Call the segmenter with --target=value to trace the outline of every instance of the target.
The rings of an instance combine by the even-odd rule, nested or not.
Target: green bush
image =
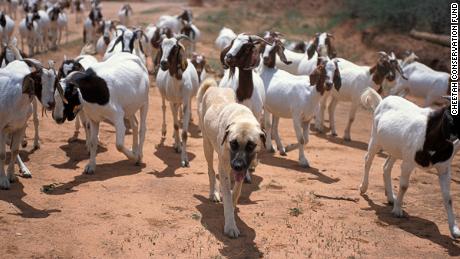
[[[450,5],[451,1],[447,0],[345,0],[345,6],[349,14],[353,17],[357,17],[363,19],[367,26],[377,26],[381,28],[398,30],[403,31],[408,31],[414,28],[429,30],[436,33],[448,33],[450,26]]]

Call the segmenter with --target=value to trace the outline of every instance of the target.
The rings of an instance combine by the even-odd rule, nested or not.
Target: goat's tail
[[[373,89],[369,87],[361,94],[361,103],[364,108],[370,110],[375,111],[376,108],[382,100],[381,96]]]
[[[204,95],[209,88],[212,87],[218,87],[216,80],[213,78],[208,78],[204,80],[202,84],[201,84],[197,94],[197,102],[199,106],[202,102]]]

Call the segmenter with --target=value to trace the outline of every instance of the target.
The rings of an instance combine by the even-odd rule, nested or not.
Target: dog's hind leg
[[[208,172],[209,180],[210,184],[209,199],[214,202],[220,202],[221,198],[219,193],[219,189],[216,184],[217,184],[215,172],[213,166],[213,148],[209,140],[204,136],[203,137],[203,146],[205,158],[207,162],[208,168]]]

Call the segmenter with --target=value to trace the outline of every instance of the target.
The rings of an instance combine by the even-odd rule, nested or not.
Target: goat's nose
[[[161,61],[160,64],[162,66],[166,66],[167,65],[167,61]]]
[[[333,84],[332,82],[326,82],[326,86],[328,89],[332,88]]]
[[[55,102],[54,101],[50,101],[49,103],[48,101],[48,109],[50,110],[54,108],[55,106]]]

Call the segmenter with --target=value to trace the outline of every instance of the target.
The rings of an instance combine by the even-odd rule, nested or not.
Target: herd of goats
[[[399,60],[393,53],[380,52],[373,66],[361,66],[338,56],[330,33],[317,33],[310,42],[303,42],[295,47],[288,44],[280,33],[272,31],[260,36],[246,33],[236,34],[229,28],[222,28],[214,44],[221,50],[220,60],[225,73],[218,83],[209,73],[205,57],[195,53],[195,45],[201,33],[194,24],[191,11],[186,10],[180,15],[162,15],[157,22],[143,29],[130,27],[130,17],[133,11],[129,5],[122,5],[117,21],[105,19],[102,13],[102,5],[97,1],[12,1],[2,1],[3,9],[10,11],[0,13],[0,30],[2,41],[0,80],[0,189],[9,189],[10,183],[17,180],[14,168],[17,162],[22,177],[32,177],[19,155],[19,148],[26,145],[24,138],[28,119],[33,115],[35,131],[34,148],[39,148],[37,99],[46,110],[52,111],[52,117],[58,124],[75,120],[75,139],[82,123],[86,136],[86,146],[91,157],[83,172],[91,175],[95,172],[100,121],[112,124],[116,131],[116,148],[136,164],[142,162],[149,102],[150,73],[153,73],[162,99],[162,141],[166,136],[166,101],[169,102],[174,122],[174,150],[180,154],[180,162],[183,167],[188,167],[187,140],[193,97],[197,98],[198,122],[202,134],[204,154],[208,165],[210,185],[210,199],[217,202],[223,201],[225,221],[224,232],[231,237],[239,237],[239,232],[235,221],[234,212],[244,181],[249,182],[258,162],[257,154],[264,148],[269,152],[276,152],[271,143],[273,138],[280,155],[285,156],[286,150],[281,141],[278,131],[279,118],[292,118],[298,144],[299,164],[303,167],[310,166],[303,149],[309,140],[310,122],[314,118],[314,129],[320,133],[325,132],[324,113],[327,106],[331,136],[336,137],[335,110],[339,101],[352,103],[344,135],[344,140],[351,141],[351,126],[358,108],[363,107],[373,112],[373,123],[360,191],[363,195],[367,190],[370,167],[376,153],[383,151],[387,156],[383,169],[385,193],[395,216],[403,216],[402,203],[414,167],[437,169],[451,234],[455,239],[460,236],[452,206],[450,191],[451,163],[460,146],[460,118],[452,115],[446,96],[450,95],[450,75],[430,68],[416,61],[417,57],[413,52]],[[56,72],[52,60],[45,66],[30,56],[57,47],[68,22],[65,11],[69,7],[75,14],[77,23],[82,22],[84,46],[79,57],[72,59],[66,58]],[[25,40],[29,47],[28,58],[19,48],[13,33],[18,5],[22,7],[24,14],[18,28],[23,49]],[[391,170],[397,159],[402,160],[399,193],[395,195],[392,187]],[[424,107],[420,107],[405,98],[406,94],[425,99]],[[219,186],[213,167],[213,152],[218,154]],[[125,148],[125,136],[130,130],[133,138],[132,149]],[[5,173],[6,143],[10,146],[11,157]],[[89,9],[89,15],[82,21],[77,14]],[[146,57],[151,57],[153,67],[148,68]],[[95,59],[94,54],[102,56],[102,62]]]

